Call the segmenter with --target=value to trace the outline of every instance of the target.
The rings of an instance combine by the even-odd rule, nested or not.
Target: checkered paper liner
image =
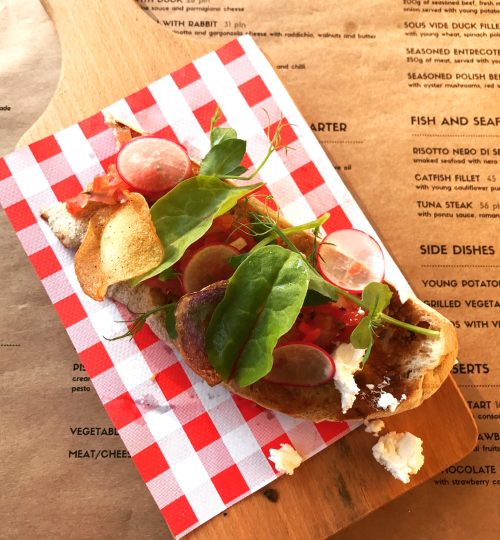
[[[103,120],[107,112],[136,121],[147,131],[182,143],[194,158],[203,156],[209,149],[210,120],[217,105],[222,109],[224,123],[235,128],[240,138],[247,140],[246,166],[260,162],[281,117],[289,125],[282,131],[283,143],[294,148],[290,151],[281,150],[273,155],[259,177],[267,183],[264,192],[272,194],[290,222],[303,223],[327,211],[333,216],[325,226],[326,232],[352,226],[377,236],[350,195],[264,55],[249,36],[244,36],[164,77],[89,118],[0,159],[0,201],[64,325],[107,412],[118,431],[174,536],[180,537],[279,476],[268,458],[270,449],[288,441],[307,459],[349,432],[357,424],[345,422],[307,422],[267,410],[220,387],[211,388],[185,365],[173,350],[159,340],[146,325],[132,340],[107,341],[103,338],[123,331],[116,321],[124,319],[124,308],[109,300],[98,303],[83,294],[75,276],[72,252],[62,246],[39,216],[41,210],[78,192],[115,161],[117,151],[114,136]],[[386,251],[388,279],[403,288],[409,287]]]

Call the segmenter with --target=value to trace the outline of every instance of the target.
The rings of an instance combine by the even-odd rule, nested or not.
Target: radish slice
[[[187,264],[183,276],[183,285],[186,293],[198,291],[207,286],[218,281],[229,278],[234,272],[234,268],[228,263],[228,259],[241,253],[235,248],[226,244],[213,244],[201,248],[195,252]]]
[[[318,250],[317,265],[320,272],[326,280],[341,288],[353,293],[360,293],[369,282],[382,282],[385,272],[385,265],[384,256],[381,248],[377,242],[365,232],[354,229],[341,229],[333,232],[324,238]]]
[[[185,149],[181,146],[169,140],[151,136],[135,137],[122,147],[117,158],[117,169],[120,176],[131,186],[133,190],[141,193],[151,200],[155,200],[177,185],[181,181],[193,175],[191,161]]]
[[[265,376],[266,381],[273,383],[292,386],[310,387],[324,384],[331,380],[335,373],[335,365],[333,359],[326,351],[315,345],[309,343],[299,342],[293,342],[275,348],[273,355],[273,367],[269,374]]]

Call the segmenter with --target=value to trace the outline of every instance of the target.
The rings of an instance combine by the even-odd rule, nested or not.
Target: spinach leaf
[[[309,288],[306,295],[304,302],[304,306],[317,306],[326,304],[331,301],[329,297],[325,296],[318,292]]]
[[[228,263],[231,267],[235,269],[239,267],[244,261],[244,260],[250,256],[250,252],[246,252],[248,253],[241,253],[243,254],[233,256],[228,259]]]
[[[206,348],[210,361],[219,374],[226,380],[234,379],[239,386],[248,386],[263,377],[271,370],[273,361],[273,350],[279,338],[291,328],[299,313],[307,291],[309,278],[306,263],[300,255],[278,246],[268,246],[257,250],[244,260],[230,279],[224,298],[214,311],[206,333]]]
[[[211,147],[215,146],[226,140],[233,139],[237,139],[237,132],[232,128],[224,128],[216,127],[211,130],[210,135],[210,143]]]
[[[338,298],[338,289],[334,285],[327,281],[311,266],[307,262],[310,280],[309,285],[309,289],[318,293],[328,298],[332,301],[336,301]]]
[[[163,261],[159,266],[140,277],[131,281],[133,285],[161,273],[170,267],[181,258],[187,248],[207,232],[215,218],[229,211],[237,202],[239,198],[258,188],[261,184],[242,187],[235,187],[215,177],[198,176],[183,181],[156,202],[151,208],[151,215],[158,235],[165,249]]]
[[[161,281],[165,281],[173,279],[180,276],[181,275],[177,272],[171,267],[165,270],[158,275],[158,277]]]
[[[309,289],[317,292],[333,301],[338,300],[338,289],[332,284],[324,279],[314,267],[305,258],[304,260],[308,270],[309,280]],[[288,237],[284,231],[275,223],[271,220],[267,221],[271,228],[271,229],[284,243],[291,250],[303,258],[303,255]]]
[[[201,163],[200,171],[200,175],[220,177],[230,175],[240,164],[246,150],[246,141],[239,139],[227,139],[212,147],[203,159]]]

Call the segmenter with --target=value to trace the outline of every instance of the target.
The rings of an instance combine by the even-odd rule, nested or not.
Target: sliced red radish
[[[369,235],[363,231],[355,229],[341,229],[333,232],[324,238],[318,249],[317,262],[318,269],[325,279],[339,287],[353,293],[360,293],[369,282],[382,282],[385,272],[385,264],[383,252],[378,243]]]
[[[239,251],[235,248],[229,245],[223,244],[214,244],[203,247],[196,251],[186,265],[183,276],[183,283],[186,293],[198,291],[207,286],[220,280],[227,279],[234,273],[234,269],[228,262],[231,257],[239,255]]]
[[[269,374],[265,376],[265,380],[272,383],[293,386],[309,387],[321,385],[326,383],[332,379],[335,373],[335,365],[331,356],[324,350],[314,344],[301,342],[292,342],[281,346],[276,347],[273,353],[273,367]]]
[[[151,136],[140,136],[132,139],[120,149],[117,159],[117,170],[121,177],[130,185],[133,190],[141,193],[151,200],[156,200],[184,179],[189,178],[192,174],[192,166],[191,161],[185,149],[181,146],[169,140]]]

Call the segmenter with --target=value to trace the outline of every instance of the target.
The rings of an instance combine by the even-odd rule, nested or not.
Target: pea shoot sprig
[[[110,338],[104,338],[109,341],[114,341],[128,337],[131,339],[141,330],[149,317],[154,314],[160,312],[165,312],[164,324],[168,334],[172,340],[176,339],[177,335],[175,324],[175,315],[176,303],[170,303],[168,304],[162,305],[145,312],[137,313],[132,312],[136,317],[132,319],[124,321],[116,321],[123,323],[130,324],[127,331],[121,335]]]

